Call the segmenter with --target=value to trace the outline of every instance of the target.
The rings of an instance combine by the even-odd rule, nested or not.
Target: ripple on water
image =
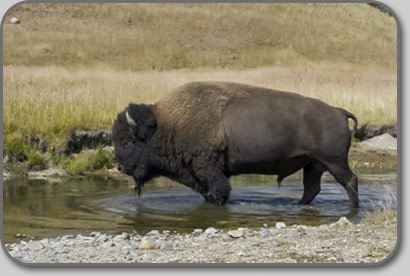
[[[103,199],[100,203],[102,208],[120,210],[136,225],[147,225],[147,221],[150,217],[154,220],[157,216],[162,215],[161,221],[169,226],[165,221],[175,219],[197,222],[205,226],[214,225],[218,221],[227,221],[229,226],[238,225],[251,227],[256,225],[260,226],[260,220],[271,222],[281,220],[291,223],[315,225],[333,222],[342,216],[346,216],[355,221],[359,220],[375,209],[387,206],[395,208],[396,204],[396,186],[368,185],[364,184],[360,186],[360,209],[351,211],[348,198],[342,186],[338,184],[324,184],[321,192],[309,206],[297,205],[304,190],[300,185],[291,185],[278,187],[274,186],[234,186],[230,199],[225,206],[213,206],[205,203],[202,197],[186,188],[176,188],[155,191],[143,194],[140,198],[133,196],[121,196]],[[181,229],[186,226],[180,225]],[[197,224],[194,228],[200,227]]]

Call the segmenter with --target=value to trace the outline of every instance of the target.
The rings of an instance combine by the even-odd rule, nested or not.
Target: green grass
[[[61,165],[68,175],[80,175],[84,173],[87,170],[88,166],[88,160],[87,156],[82,155],[79,155],[68,158],[62,159],[60,163]]]
[[[43,167],[45,162],[41,155],[35,150],[34,149],[30,149],[27,155],[27,159],[29,167],[30,168],[32,168],[36,166],[41,167]]]
[[[107,152],[103,150],[102,146],[99,146],[96,150],[90,153],[83,153],[75,155],[68,157],[62,157],[58,162],[68,174],[73,176],[80,175],[84,174],[85,172],[94,171],[111,168],[114,161],[114,157],[111,152]]]
[[[93,170],[97,170],[110,167],[113,162],[113,155],[108,153],[103,150],[102,146],[99,146],[93,154],[88,157],[88,159],[89,167]]]
[[[21,134],[14,132],[5,137],[7,138],[5,140],[4,138],[3,149],[4,153],[9,155],[9,156],[15,160],[19,161],[23,161],[27,159],[27,152],[29,148],[27,141],[23,138]]]

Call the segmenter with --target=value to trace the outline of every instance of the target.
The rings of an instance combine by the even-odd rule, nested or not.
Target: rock
[[[353,224],[346,218],[346,217],[342,217],[335,223],[339,226],[348,226]]]
[[[228,235],[233,238],[237,238],[244,237],[244,231],[242,230],[232,230],[228,232]]]
[[[90,237],[98,238],[101,234],[101,232],[92,232],[91,234],[90,232]]]
[[[125,240],[129,240],[131,236],[130,235],[129,233],[125,232],[123,232],[120,236],[121,238]]]
[[[283,222],[278,222],[275,224],[275,228],[278,229],[285,228],[286,226],[287,225]]]
[[[325,225],[320,225],[319,228],[321,230],[325,230],[329,228],[329,225],[327,225],[323,224]]]
[[[129,255],[130,253],[130,249],[126,247],[123,247],[121,250],[121,254],[124,255]]]
[[[70,138],[67,143],[67,147],[65,151],[66,154],[79,153],[83,149],[96,149],[99,145],[106,146],[112,146],[112,141],[111,137],[112,137],[111,131],[107,130],[92,130],[90,131],[76,131],[72,133]]]
[[[153,230],[149,232],[145,235],[147,236],[151,236],[155,237],[160,235],[160,234],[159,230]]]
[[[273,233],[271,229],[262,229],[260,232],[261,236],[263,237],[272,235]]]
[[[307,226],[304,225],[300,225],[296,227],[297,231],[299,232],[303,232],[307,230]]]
[[[213,227],[210,227],[206,229],[203,234],[206,236],[212,236],[217,234],[218,230]]]
[[[206,241],[207,237],[207,236],[203,234],[201,235],[200,236],[195,238],[195,242],[196,241],[201,243]]]
[[[165,242],[165,241],[161,243],[160,248],[162,250],[172,250],[174,247],[172,243],[170,242]]]
[[[40,239],[40,244],[41,242],[44,246],[45,245],[49,243],[49,240],[46,238],[41,240]]]
[[[42,244],[40,241],[32,241],[32,242],[28,244],[28,248],[31,250],[40,250],[44,248],[43,242]]]
[[[108,238],[106,234],[101,234],[103,235],[98,236],[97,241],[100,242],[104,242],[108,241]]]
[[[60,168],[50,168],[45,170],[39,171],[29,171],[28,173],[28,177],[31,179],[46,179],[47,177],[56,176],[65,176],[66,174],[64,170]]]
[[[397,138],[392,137],[390,134],[385,133],[385,134],[380,135],[365,141],[361,142],[358,144],[358,148],[369,150],[397,150]]]
[[[119,243],[123,241],[124,240],[122,236],[120,235],[116,235],[118,236],[114,236],[112,240],[114,243]]]
[[[139,249],[143,250],[154,249],[158,249],[159,247],[155,242],[154,240],[150,239],[143,239],[139,242],[138,247]]]
[[[10,19],[10,23],[15,24],[20,24],[21,22],[17,17],[13,17]]]
[[[18,233],[14,236],[19,239],[23,239],[27,237],[26,236],[25,234]]]
[[[338,226],[339,225],[335,222],[330,224],[329,223],[329,228],[333,228]]]
[[[263,227],[267,227],[269,226],[265,223],[264,222]]]
[[[39,137],[30,135],[26,135],[25,137],[24,135],[24,139],[29,142],[31,147],[34,148],[38,149],[41,153],[45,153],[49,151],[51,147],[52,148],[55,148],[46,141]]]
[[[96,239],[93,237],[89,237],[86,236],[82,237],[83,241],[88,242],[94,241]]]
[[[193,236],[197,236],[202,234],[203,232],[203,230],[201,229],[195,229],[192,234]]]

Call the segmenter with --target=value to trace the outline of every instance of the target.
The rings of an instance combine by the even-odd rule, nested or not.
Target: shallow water
[[[99,178],[86,178],[52,183],[42,180],[30,180],[26,179],[3,181],[3,238],[5,243],[16,242],[15,233],[24,233],[28,239],[34,237],[39,238],[60,236],[70,234],[88,234],[93,231],[113,233],[130,232],[144,234],[152,229],[190,232],[198,227],[204,229],[211,226],[218,228],[261,227],[266,223],[270,228],[278,221],[283,221],[288,225],[296,224],[315,225],[334,222],[343,216],[357,222],[376,209],[385,206],[396,208],[397,174],[369,175],[359,175],[359,188],[360,206],[359,210],[350,211],[348,198],[343,187],[335,182],[331,176],[324,176],[322,180],[322,190],[309,207],[297,205],[303,193],[300,173],[284,181],[279,188],[273,176],[245,175],[231,178],[232,192],[230,199],[225,206],[216,206],[205,204],[201,196],[186,187],[161,178],[146,185],[140,198],[134,195],[131,181]]]

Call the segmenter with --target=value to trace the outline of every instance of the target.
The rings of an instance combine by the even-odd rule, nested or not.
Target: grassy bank
[[[27,133],[40,136],[56,145],[63,145],[70,133],[76,129],[110,128],[117,114],[131,102],[140,103],[153,103],[177,86],[189,81],[212,80],[237,81],[287,91],[293,91],[308,96],[321,99],[327,103],[345,108],[356,115],[360,123],[383,124],[395,124],[397,119],[396,75],[384,73],[382,69],[372,68],[359,68],[355,66],[322,64],[311,67],[270,67],[240,71],[224,70],[178,70],[163,72],[134,72],[126,71],[81,69],[72,71],[61,67],[44,67],[10,66],[4,67],[4,131],[5,142],[14,133]]]

